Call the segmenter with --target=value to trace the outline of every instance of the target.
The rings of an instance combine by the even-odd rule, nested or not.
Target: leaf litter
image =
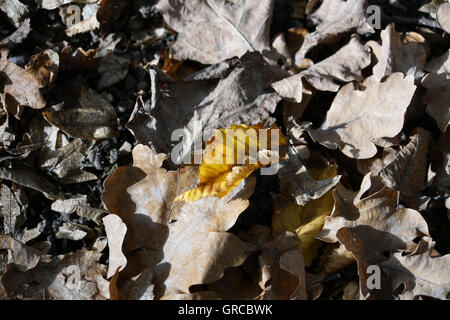
[[[448,299],[450,291],[450,165],[449,36],[450,6],[448,1],[394,1],[378,3],[382,12],[377,25],[367,9],[372,1],[358,0],[171,1],[59,0],[13,1],[0,2],[0,115],[0,299],[72,300],[247,299],[253,300],[282,299]],[[381,289],[370,285],[372,269],[378,268]]]

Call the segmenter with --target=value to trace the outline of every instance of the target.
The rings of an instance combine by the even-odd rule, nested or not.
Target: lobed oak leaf
[[[373,182],[372,173],[368,173],[362,181],[360,190],[356,192],[348,190],[339,183],[337,187],[333,192],[335,203],[332,214],[325,219],[325,223],[322,232],[317,236],[321,241],[332,242],[337,242],[336,233],[340,228],[345,227],[353,228],[354,227],[367,225],[375,230],[393,234],[385,237],[392,237],[392,235],[401,240],[401,248],[406,248],[406,244],[410,243],[417,236],[424,234],[428,234],[428,227],[426,222],[418,212],[412,209],[404,208],[397,209],[398,192],[385,187],[370,195],[363,198],[364,194],[371,189]],[[378,245],[376,247],[382,248],[384,246]]]
[[[288,193],[296,202],[299,206],[306,204],[308,201],[318,199],[321,197],[338,183],[341,177],[340,174],[327,179],[317,180],[313,178],[304,164],[301,159],[296,148],[290,147],[287,154],[288,158],[280,162],[280,167],[278,174],[280,181],[280,190],[285,193]]]
[[[163,154],[155,154],[147,147],[138,144],[133,151],[134,167],[121,167],[105,181],[105,189],[102,199],[108,210],[119,218],[105,218],[108,223],[107,235],[110,240],[109,244],[116,246],[109,251],[115,254],[109,267],[108,276],[113,275],[119,268],[124,267],[118,274],[117,289],[123,297],[128,298],[134,282],[132,278],[149,268],[153,269],[153,275],[148,277],[147,287],[154,285],[152,292],[156,299],[166,298],[170,299],[180,294],[190,295],[189,288],[193,285],[215,282],[222,277],[226,267],[241,265],[252,250],[234,235],[225,231],[232,227],[239,215],[248,205],[248,199],[254,189],[254,179],[246,180],[225,198],[210,197],[192,202],[174,202],[176,196],[197,182],[196,167],[183,167],[176,171],[167,171],[160,167],[165,157]],[[122,230],[119,235],[110,230]],[[126,266],[122,255],[121,250],[126,258]],[[117,235],[119,239],[113,240]]]
[[[262,51],[269,47],[269,30],[274,0],[263,0],[255,2],[250,0],[245,0],[237,2],[226,2],[214,0],[196,0],[192,1],[180,0],[171,1],[167,0],[160,0],[155,7],[162,13],[166,23],[173,29],[178,32],[178,38],[172,48],[174,58],[178,60],[190,59],[205,64],[213,64],[236,56],[241,57],[248,51]]]
[[[305,39],[301,47],[295,55],[295,61],[296,65],[301,65],[305,58],[307,53],[315,46],[325,41],[335,37],[341,34],[355,31],[360,34],[369,33],[373,33],[374,29],[367,22],[366,12],[367,0],[324,0],[321,5],[310,17],[317,25],[315,31],[306,35]]]
[[[347,157],[358,159],[366,159],[376,155],[377,149],[373,140],[383,137],[394,137],[400,132],[403,126],[405,112],[414,94],[416,87],[412,76],[404,77],[402,73],[394,73],[383,82],[378,82],[374,76],[365,79],[361,86],[362,90],[358,90],[353,82],[341,88],[334,99],[323,124],[319,129],[308,129],[309,133],[314,140],[331,149],[340,149]]]
[[[390,284],[395,292],[403,283],[403,291],[399,293],[399,298],[410,300],[419,298],[421,296],[431,297],[444,300],[448,299],[448,295],[450,291],[450,275],[449,271],[450,259],[450,254],[442,256],[436,256],[433,251],[435,243],[428,237],[423,237],[420,241],[416,249],[412,253],[405,255],[399,252],[392,255],[390,259],[380,264],[383,269],[389,276]]]

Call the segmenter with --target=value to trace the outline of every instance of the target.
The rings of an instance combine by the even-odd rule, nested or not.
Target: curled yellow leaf
[[[281,132],[276,126],[266,129],[260,124],[251,126],[243,125],[232,125],[230,128],[217,130],[215,135],[207,144],[206,148],[199,171],[199,184],[194,188],[185,192],[176,198],[177,201],[195,201],[208,196],[224,197],[236,187],[254,171],[278,162],[286,153],[283,146],[287,146],[287,141]]]

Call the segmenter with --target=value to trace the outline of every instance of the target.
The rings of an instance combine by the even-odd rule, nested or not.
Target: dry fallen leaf
[[[10,235],[0,235],[0,249],[8,249],[8,254],[9,260],[19,271],[24,272],[34,268],[37,265],[41,258],[42,254],[40,251],[32,247],[26,245],[19,241],[15,239]]]
[[[425,70],[431,73],[440,74],[445,73],[450,74],[450,49],[440,56],[428,62],[425,68]]]
[[[402,284],[404,289],[398,296],[402,299],[416,299],[420,296],[426,296],[444,300],[448,299],[448,295],[450,291],[450,274],[449,270],[450,262],[450,255],[438,256],[431,255],[435,244],[429,237],[425,237],[420,240],[415,251],[407,255],[400,253],[395,253],[389,260],[382,263],[380,265],[390,277],[390,282],[394,291]]]
[[[280,149],[287,145],[286,139],[276,126],[271,128],[267,129],[260,125],[251,126],[239,125],[234,125],[229,128],[218,130],[216,134],[207,144],[205,154],[199,169],[199,183],[194,189],[188,190],[176,198],[176,201],[194,201],[205,197],[212,196],[221,198],[225,196],[235,188],[254,171],[260,168],[275,164],[284,157],[285,151]],[[272,141],[272,137],[275,133],[279,135],[277,141]],[[229,143],[232,138],[233,143]]]
[[[436,13],[436,16],[437,20],[442,28],[448,33],[450,33],[450,3],[444,3],[439,6],[439,7]]]
[[[399,133],[403,126],[404,116],[416,88],[413,76],[404,77],[402,73],[394,73],[383,82],[378,82],[374,76],[365,79],[358,90],[354,83],[348,84],[341,88],[334,99],[331,107],[322,126],[318,129],[309,129],[308,131],[314,140],[331,149],[340,149],[346,156],[357,159],[366,159],[375,155],[377,150],[373,139],[384,137],[393,137]]]
[[[427,105],[426,112],[435,119],[438,125],[439,129],[444,133],[448,127],[450,123],[450,78],[445,73],[437,75],[433,73],[428,73],[422,80],[421,85],[428,89],[423,99]]]
[[[29,271],[22,272],[9,265],[1,280],[5,289],[10,299],[19,299],[44,300],[48,299],[57,300],[104,300],[109,298],[108,285],[108,281],[104,278],[105,270],[104,266],[98,263],[100,256],[98,252],[83,250],[78,251],[65,255],[54,256],[53,258],[46,258]]]
[[[43,111],[44,118],[53,125],[59,128],[63,131],[72,136],[87,139],[100,140],[114,137],[117,133],[117,127],[118,123],[117,116],[114,109],[109,102],[93,90],[86,87],[82,87],[80,92],[79,103],[79,107],[57,109],[55,106],[53,110]]]
[[[429,146],[431,139],[431,134],[427,131],[421,128],[418,128],[407,145],[397,153],[394,159],[386,164],[383,169],[379,172],[379,176],[385,185],[390,188],[399,191],[403,195],[407,197],[413,197],[425,187],[424,183],[426,178],[427,168],[427,157]]]
[[[322,229],[325,219],[332,211],[334,203],[331,189],[316,199],[310,199],[305,205],[299,205],[290,201],[283,203],[279,201],[274,204],[275,209],[272,218],[272,231],[276,234],[286,231],[295,232],[301,241],[300,246],[304,256],[306,266],[310,265],[316,256],[321,243],[315,237]],[[309,171],[312,177],[317,180],[333,180],[337,175],[337,168],[333,165],[328,165],[323,168],[314,168]]]
[[[334,54],[327,58],[313,65],[304,71],[300,73],[312,86],[321,91],[330,91],[337,92],[340,87],[340,82],[363,81],[362,70],[370,64],[370,51],[368,47],[362,44],[357,36],[352,36],[351,40]]]
[[[45,101],[39,90],[40,84],[33,75],[22,68],[7,60],[7,51],[0,48],[0,52],[1,56],[0,61],[0,71],[3,75],[1,91],[0,92],[0,105],[2,105],[5,110],[19,118],[21,114],[23,105],[36,109],[41,109],[45,107]]]
[[[177,195],[194,184],[197,179],[193,172],[194,168],[183,168],[176,171],[167,171],[160,167],[165,157],[163,154],[155,155],[148,146],[138,145],[133,150],[134,168],[121,167],[106,180],[102,199],[110,213],[118,215],[120,219],[109,220],[109,230],[121,230],[122,238],[125,223],[126,232],[123,244],[121,239],[109,240],[120,246],[127,260],[125,268],[119,272],[118,289],[124,297],[128,297],[127,287],[132,286],[131,277],[140,274],[145,269],[151,267],[154,273],[148,286],[153,284],[155,298],[171,299],[179,294],[189,294],[189,287],[196,284],[211,283],[221,278],[226,267],[241,265],[251,251],[234,235],[226,232],[235,222],[239,215],[248,205],[248,198],[254,190],[254,180],[246,180],[230,194],[223,198],[210,197],[192,202],[173,202]],[[113,275],[116,270],[123,267],[124,260],[119,253],[120,248],[112,248],[115,257],[109,267],[108,276]],[[108,238],[117,237],[115,233],[108,233]]]
[[[255,225],[248,232],[249,241],[259,247],[261,251],[258,257],[259,272],[258,283],[262,291],[258,298],[262,300],[268,300],[272,299],[279,300],[286,300],[290,299],[299,300],[306,300],[306,293],[305,266],[301,249],[299,248],[300,242],[296,235],[291,232],[282,232],[278,236],[274,237],[270,234],[270,230],[266,227]]]
[[[11,0],[5,1],[5,0],[0,2],[0,10],[3,11],[12,22],[16,28],[18,28],[24,20],[29,13],[27,6],[18,0]]]
[[[63,147],[58,149],[49,151],[41,157],[41,168],[47,171],[62,183],[66,184],[84,182],[98,179],[96,175],[90,172],[82,170],[81,165],[81,161],[93,144],[92,141],[84,141],[78,138]]]
[[[97,2],[99,0],[37,0],[36,2],[44,9],[48,10],[52,10],[64,5],[72,3],[78,3],[82,4],[91,3]]]
[[[274,0],[261,0],[256,2],[249,0],[244,0],[237,2],[226,2],[214,0],[205,1],[201,0],[190,1],[182,0],[171,1],[167,0],[160,0],[156,6],[161,12],[167,24],[178,33],[178,38],[172,48],[174,58],[178,60],[190,59],[205,64],[213,64],[236,56],[241,57],[248,51],[262,51],[269,47],[269,31],[273,4]]]
[[[421,234],[428,234],[428,228],[427,224],[420,214],[420,213],[412,209],[404,208],[397,209],[398,192],[385,187],[370,195],[363,198],[364,194],[369,191],[373,183],[371,173],[368,173],[362,181],[360,190],[357,192],[349,191],[339,183],[333,194],[335,203],[332,214],[325,219],[325,224],[321,233],[317,236],[320,240],[328,242],[337,242],[336,232],[342,227],[355,228],[359,226],[367,226],[375,230],[381,231],[380,236],[395,238],[402,241],[393,242],[392,245],[404,248],[417,236]],[[384,248],[381,244],[374,247],[376,248],[380,247],[385,250],[389,250],[388,246]]]
[[[95,222],[100,225],[101,223],[101,217],[107,214],[106,210],[96,208],[92,208],[88,203],[86,194],[81,196],[68,199],[59,199],[52,203],[51,208],[53,211],[62,213],[67,214],[76,213],[78,216],[87,218]]]
[[[179,157],[180,161],[191,152],[192,146],[197,146],[198,141],[208,141],[214,134],[216,129],[240,124],[251,125],[262,124],[270,127],[275,121],[271,116],[281,98],[274,92],[269,89],[271,83],[281,78],[280,73],[277,67],[269,66],[259,53],[248,53],[239,60],[233,59],[205,69],[179,82],[175,82],[157,69],[150,70],[152,92],[151,100],[148,105],[138,100],[127,126],[134,134],[138,142],[149,145],[157,152],[170,153],[175,143],[172,138],[174,132],[185,134],[180,143],[181,149]],[[178,141],[180,135],[173,138]]]
[[[341,176],[337,175],[329,179],[317,180],[312,177],[303,163],[296,148],[290,147],[288,151],[288,159],[282,160],[280,164],[280,168],[278,174],[280,181],[280,189],[283,193],[287,193],[295,200],[298,205],[305,205],[308,201],[317,199],[321,197],[338,183]]]
[[[373,75],[379,80],[396,72],[401,72],[406,75],[421,75],[424,69],[427,55],[424,46],[420,43],[415,42],[403,43],[401,37],[395,30],[395,24],[389,24],[381,33],[382,44],[381,45],[374,41],[370,41],[366,44],[372,48],[374,54],[377,60],[377,64],[373,68]]]
[[[39,83],[41,88],[51,83],[55,78],[59,65],[59,57],[57,53],[50,49],[49,49],[42,52],[31,57],[29,62],[25,70],[32,74]]]
[[[310,17],[317,25],[315,31],[306,35],[305,39],[301,47],[295,56],[295,63],[300,66],[307,53],[315,46],[325,41],[344,33],[354,31],[360,34],[373,33],[374,29],[368,24],[366,14],[366,0],[324,0],[321,5]]]

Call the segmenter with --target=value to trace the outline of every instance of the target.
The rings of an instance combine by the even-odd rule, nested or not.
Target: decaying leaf
[[[381,33],[382,46],[374,41],[370,41],[366,44],[371,47],[378,63],[373,68],[373,75],[379,80],[396,72],[401,72],[406,75],[415,74],[421,75],[424,69],[427,55],[425,49],[421,43],[413,42],[402,42],[400,35],[395,30],[395,24],[389,24]]]
[[[444,3],[439,6],[436,15],[437,20],[442,28],[448,33],[450,33],[450,3]]]
[[[68,134],[75,137],[98,140],[114,137],[117,133],[117,117],[113,107],[102,97],[90,88],[82,87],[80,92],[79,103],[79,107],[59,109],[55,107],[51,110],[43,112],[44,118],[52,124]]]
[[[61,148],[47,152],[41,159],[42,163],[40,164],[42,168],[46,170],[53,175],[62,183],[67,184],[89,181],[97,179],[96,175],[81,169],[81,161],[82,159],[93,145],[92,141],[84,141],[78,138]]]
[[[0,249],[8,249],[9,263],[12,263],[19,271],[24,272],[28,270],[32,269],[37,265],[41,258],[42,254],[40,251],[32,247],[26,245],[19,241],[15,239],[10,235],[0,235]]]
[[[79,250],[75,252],[65,255],[56,256],[43,260],[32,269],[26,272],[22,272],[10,265],[1,280],[6,291],[10,299],[15,299],[19,298],[23,299],[42,300],[50,299],[57,300],[104,300],[109,298],[108,285],[108,281],[103,277],[106,270],[105,266],[98,263],[100,256],[98,252],[83,250]]]
[[[45,107],[45,101],[39,90],[40,86],[38,82],[33,75],[22,68],[7,60],[7,52],[4,50],[0,50],[1,57],[0,60],[0,71],[2,75],[1,83],[2,82],[0,94],[0,104],[2,104],[6,111],[13,114],[17,117],[20,117],[22,111],[21,107],[26,106],[36,109],[41,109]]]
[[[179,294],[189,294],[189,287],[196,284],[211,283],[221,278],[226,267],[242,264],[250,251],[237,237],[225,231],[232,227],[239,215],[248,205],[248,198],[253,190],[254,182],[248,184],[246,180],[228,196],[223,198],[210,197],[192,202],[173,202],[177,195],[193,185],[197,179],[193,172],[194,168],[182,168],[177,171],[167,171],[160,167],[165,157],[163,154],[156,155],[147,147],[138,144],[133,151],[134,167],[121,167],[105,181],[105,191],[101,198],[110,212],[120,217],[127,229],[122,246],[122,251],[127,259],[126,267],[119,274],[118,287],[123,292],[132,285],[131,278],[149,267],[155,271],[150,284],[154,284],[154,294],[157,299],[162,298],[169,299]],[[110,266],[109,276],[123,265],[123,258],[113,260],[115,264]],[[115,219],[119,229],[123,229],[120,219]],[[115,230],[114,221],[108,230]],[[117,235],[108,233],[108,239]],[[118,252],[119,248],[114,248],[114,252]],[[120,245],[121,241],[112,242]],[[123,297],[129,295],[122,293]],[[130,200],[133,205],[129,205]]]
[[[448,299],[448,295],[450,291],[450,275],[449,271],[450,261],[450,255],[436,256],[432,252],[435,244],[430,237],[423,237],[420,241],[415,251],[407,255],[405,255],[399,252],[394,254],[390,259],[380,264],[383,269],[390,277],[390,283],[394,291],[403,283],[404,290],[398,295],[402,299],[416,299],[420,296],[426,296],[444,300]]]
[[[435,119],[438,125],[439,129],[444,133],[448,127],[450,123],[450,79],[445,73],[441,74],[428,73],[422,80],[421,85],[427,88],[427,92],[424,97],[424,101],[427,105],[426,112]]]
[[[102,58],[98,71],[101,75],[98,85],[98,89],[102,90],[103,89],[111,85],[118,83],[126,77],[128,73],[128,67],[130,60],[117,56],[113,54],[110,54]]]
[[[308,131],[314,140],[331,149],[339,148],[346,156],[357,159],[365,159],[374,156],[377,150],[373,139],[384,137],[393,137],[399,133],[403,126],[404,115],[416,88],[413,76],[404,77],[402,73],[394,73],[383,82],[378,82],[374,76],[365,79],[360,86],[363,90],[358,90],[355,84],[351,83],[341,88],[334,99],[331,107],[322,126],[318,129],[309,129]]]
[[[429,132],[421,128],[418,128],[408,144],[398,152],[394,159],[385,165],[383,169],[380,171],[379,175],[384,184],[388,187],[395,190],[400,191],[403,196],[410,197],[415,195],[424,188],[424,183],[426,178],[427,168],[427,157],[431,135]]]
[[[283,190],[287,190],[289,194],[296,202],[299,206],[306,204],[308,201],[317,199],[321,197],[338,183],[341,176],[337,175],[331,178],[322,180],[316,180],[312,177],[303,163],[295,147],[290,147],[288,151],[288,159],[281,161],[278,173],[280,181],[280,190],[285,193],[287,193]]]
[[[152,94],[150,105],[145,104],[138,100],[127,127],[131,130],[139,142],[150,146],[157,152],[170,153],[176,140],[183,139],[178,145],[179,151],[179,161],[183,160],[199,142],[209,140],[218,128],[227,128],[231,126],[240,124],[251,125],[262,124],[267,127],[273,124],[274,120],[270,115],[275,109],[280,97],[269,88],[271,83],[281,78],[278,68],[268,65],[259,53],[248,53],[239,60],[233,59],[205,69],[179,82],[175,82],[158,70],[154,69],[150,70]]]
[[[305,39],[301,47],[295,56],[295,63],[300,66],[309,50],[318,44],[344,33],[355,31],[360,34],[369,33],[373,33],[374,29],[370,25],[366,16],[366,0],[324,0],[321,5],[310,17],[316,24],[318,24],[315,31],[306,35]]]
[[[82,195],[80,196],[68,199],[63,199],[65,200],[59,199],[52,203],[51,208],[53,211],[67,214],[76,213],[78,216],[88,218],[100,225],[102,216],[106,215],[107,213],[104,209],[93,208],[88,204],[86,195]]]
[[[13,193],[5,184],[0,184],[0,215],[3,219],[3,226],[4,224],[3,230],[5,234],[13,234],[16,229],[16,225],[18,218],[20,215],[20,209],[18,201]]]
[[[29,12],[26,6],[18,0],[3,0],[1,1],[0,2],[0,10],[3,11],[14,25],[17,29],[19,27],[29,13]]]
[[[14,162],[9,166],[4,166],[0,165],[0,178],[12,181],[16,183],[25,187],[31,188],[41,192],[48,198],[53,198],[58,192],[58,187],[47,179],[42,174],[36,173],[36,171],[29,167],[18,162]]]
[[[57,53],[50,49],[49,49],[42,52],[31,57],[29,62],[25,70],[32,74],[39,83],[41,88],[51,83],[55,78],[59,65],[59,57]]]
[[[306,266],[310,265],[316,256],[321,243],[316,239],[316,235],[321,231],[326,217],[332,212],[334,202],[331,189],[323,194],[320,198],[308,201],[304,206],[289,202],[285,203],[274,203],[275,209],[272,218],[272,231],[276,234],[286,231],[295,232],[301,241],[300,246],[304,256]],[[337,170],[336,166],[325,166],[325,168],[314,168],[309,171],[312,177],[317,180],[332,179],[337,176]]]
[[[227,129],[219,129],[216,134],[208,143],[199,170],[199,183],[194,189],[188,190],[176,198],[176,200],[193,201],[209,196],[213,196],[221,198],[225,196],[235,188],[254,171],[260,168],[275,164],[284,157],[285,151],[280,149],[285,147],[287,142],[283,135],[276,126],[271,128],[267,129],[260,125],[251,126],[239,125],[234,125]],[[276,133],[279,137],[272,138]]]
[[[167,0],[160,0],[157,5],[168,25],[178,33],[178,39],[172,47],[174,58],[178,60],[192,59],[204,64],[213,64],[236,56],[241,57],[248,51],[262,51],[269,47],[269,31],[272,9],[274,0],[263,0],[255,2],[250,0],[244,0],[237,2],[226,2],[214,0],[203,1],[199,0],[192,1],[180,0],[171,1]]]

